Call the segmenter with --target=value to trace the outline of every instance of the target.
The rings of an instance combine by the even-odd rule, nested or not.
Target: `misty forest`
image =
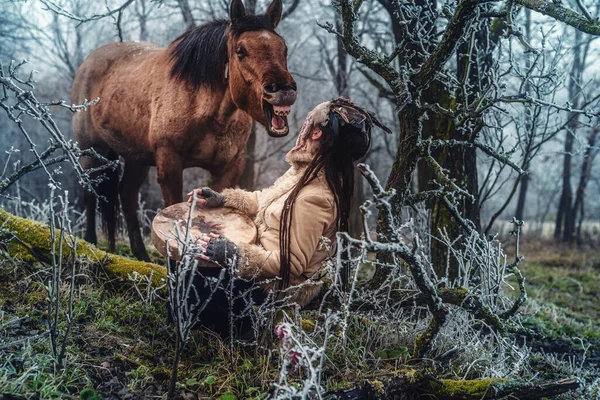
[[[587,0],[0,0],[0,399],[600,399],[600,165],[600,2]]]

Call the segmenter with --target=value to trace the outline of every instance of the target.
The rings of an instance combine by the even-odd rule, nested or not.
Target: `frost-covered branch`
[[[496,150],[485,144],[477,142],[461,141],[453,139],[448,140],[429,140],[423,143],[427,147],[435,148],[456,146],[469,147],[475,147],[491,157],[495,158],[495,159],[504,164],[508,165],[512,168],[519,174],[525,173],[524,172],[521,167],[512,161],[510,159],[506,154],[502,154],[496,151]]]
[[[360,62],[376,73],[384,79],[392,89],[396,97],[403,92],[405,84],[400,74],[388,62],[386,58],[381,56],[374,51],[362,45],[355,31],[355,25],[358,18],[358,12],[361,2],[353,2],[349,0],[340,0],[339,4],[342,21],[342,32],[336,32],[331,24],[326,25],[329,32],[341,35],[342,40],[346,51]]]
[[[600,21],[591,17],[586,11],[583,11],[584,15],[582,15],[564,6],[560,2],[541,0],[514,0],[515,3],[519,4],[539,13],[546,15],[556,20],[560,21],[588,34],[600,36]]]
[[[413,229],[411,224],[399,225],[398,218],[383,217],[383,222],[390,225],[379,232],[395,232],[395,239],[384,242],[372,239],[368,234],[369,230],[366,226],[364,239],[356,239],[347,234],[341,234],[350,246],[359,247],[365,252],[375,252],[379,255],[390,252],[406,263],[412,281],[418,291],[411,295],[406,289],[394,289],[393,293],[399,296],[396,300],[388,299],[386,304],[410,304],[411,301],[426,305],[431,315],[431,319],[427,328],[420,334],[415,343],[414,357],[422,358],[428,355],[431,350],[437,335],[445,324],[450,312],[449,305],[461,307],[491,328],[501,332],[505,331],[506,327],[503,321],[513,316],[526,299],[524,280],[517,266],[521,259],[517,252],[515,263],[507,265],[500,249],[477,232],[469,221],[464,221],[466,231],[470,233],[465,248],[455,247],[453,241],[441,234],[449,253],[458,262],[460,274],[456,282],[449,282],[450,285],[460,285],[454,288],[442,289],[437,285],[446,278],[432,276],[428,265],[430,261],[426,256],[418,234],[409,235],[412,239],[400,239],[399,232]],[[360,165],[359,169],[372,188],[375,197],[363,206],[363,213],[367,213],[369,207],[376,206],[386,215],[390,210],[388,194],[384,192],[376,176],[366,165]],[[521,296],[507,310],[502,307],[504,303],[502,289],[507,276],[506,272],[515,274],[518,278]],[[448,198],[442,197],[447,207],[452,210],[455,218],[463,219]],[[519,236],[517,232],[516,237],[518,242]]]
[[[479,2],[478,0],[465,0],[459,2],[455,11],[444,32],[442,38],[431,53],[425,62],[421,66],[419,71],[414,74],[411,80],[417,87],[424,87],[428,85],[439,71],[440,67],[443,66],[453,53],[459,41],[468,29],[475,16],[475,10]]]
[[[127,0],[120,6],[114,9],[110,9],[107,5],[107,12],[99,14],[95,14],[88,16],[82,15],[78,15],[66,9],[60,5],[53,1],[49,0],[40,0],[43,5],[50,11],[78,22],[83,23],[94,21],[118,14],[119,15],[136,0]]]
[[[29,74],[27,78],[22,78],[19,73],[26,61],[18,63],[11,62],[6,69],[0,63],[0,108],[4,110],[8,118],[17,125],[18,129],[25,138],[35,159],[24,165],[16,164],[15,170],[8,174],[7,163],[0,178],[0,193],[3,193],[23,176],[33,171],[41,169],[46,173],[50,183],[60,188],[60,183],[55,180],[56,170],[50,170],[50,166],[65,162],[71,165],[80,184],[87,189],[93,191],[93,184],[98,180],[97,173],[107,169],[116,167],[116,162],[110,162],[92,149],[82,151],[78,148],[77,143],[66,138],[52,117],[50,107],[54,106],[68,109],[73,112],[80,112],[97,103],[99,99],[87,101],[79,105],[69,105],[62,101],[44,102],[39,101],[34,93],[35,86],[34,71]],[[43,150],[39,150],[41,144],[34,141],[25,124],[28,119],[37,123],[48,135],[48,146]],[[80,156],[90,156],[103,162],[103,166],[90,170],[85,170],[79,162]]]

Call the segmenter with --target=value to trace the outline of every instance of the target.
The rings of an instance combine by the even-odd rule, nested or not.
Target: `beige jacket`
[[[264,281],[263,288],[267,291],[272,289],[275,277],[279,276],[280,268],[280,249],[279,245],[280,219],[285,201],[291,190],[301,177],[312,157],[306,153],[298,151],[288,153],[286,159],[292,167],[270,187],[260,191],[251,192],[239,189],[227,189],[223,191],[226,199],[225,205],[239,210],[253,218],[258,230],[257,244],[240,245],[240,256],[237,267],[239,276]],[[307,304],[320,292],[322,282],[310,279],[322,266],[323,261],[330,255],[322,242],[322,236],[335,243],[336,228],[335,223],[336,214],[334,197],[328,186],[324,174],[320,175],[300,190],[295,202],[290,233],[290,254],[291,258],[289,300],[303,306]]]

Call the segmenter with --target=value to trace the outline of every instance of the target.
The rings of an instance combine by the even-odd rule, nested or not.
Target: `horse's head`
[[[283,38],[274,31],[282,16],[282,0],[273,0],[264,15],[256,16],[248,16],[241,0],[233,0],[230,7],[230,23],[228,39],[228,77],[229,87],[234,101],[239,108],[247,112],[256,120],[265,126],[270,136],[281,137],[289,133],[287,117],[296,99],[296,83],[287,69],[287,47]]]

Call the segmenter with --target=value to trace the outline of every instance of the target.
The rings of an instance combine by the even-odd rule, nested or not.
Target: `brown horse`
[[[75,77],[71,93],[71,103],[80,103],[84,100],[99,97],[100,101],[87,112],[76,114],[73,121],[74,134],[82,149],[93,148],[108,159],[124,158],[124,170],[119,183],[119,171],[115,171],[98,184],[96,192],[104,198],[100,203],[100,209],[109,240],[109,247],[113,251],[119,196],[121,201],[133,254],[139,259],[147,260],[148,256],[142,240],[137,214],[139,189],[147,176],[150,166],[155,165],[164,203],[166,207],[183,200],[182,169],[190,167],[202,167],[211,173],[211,186],[216,190],[234,186],[242,173],[245,162],[245,146],[250,134],[253,119],[264,125],[271,137],[282,137],[288,134],[287,116],[296,98],[296,84],[287,69],[287,48],[283,39],[274,31],[282,16],[282,0],[273,0],[265,14],[258,16],[248,16],[241,0],[233,0],[230,7],[230,19],[210,22],[188,31],[165,48],[143,42],[127,42],[107,44],[93,51],[81,65]],[[96,195],[85,193],[87,223],[85,240],[96,243],[95,221]],[[85,168],[98,167],[98,161],[86,157],[81,160]]]

